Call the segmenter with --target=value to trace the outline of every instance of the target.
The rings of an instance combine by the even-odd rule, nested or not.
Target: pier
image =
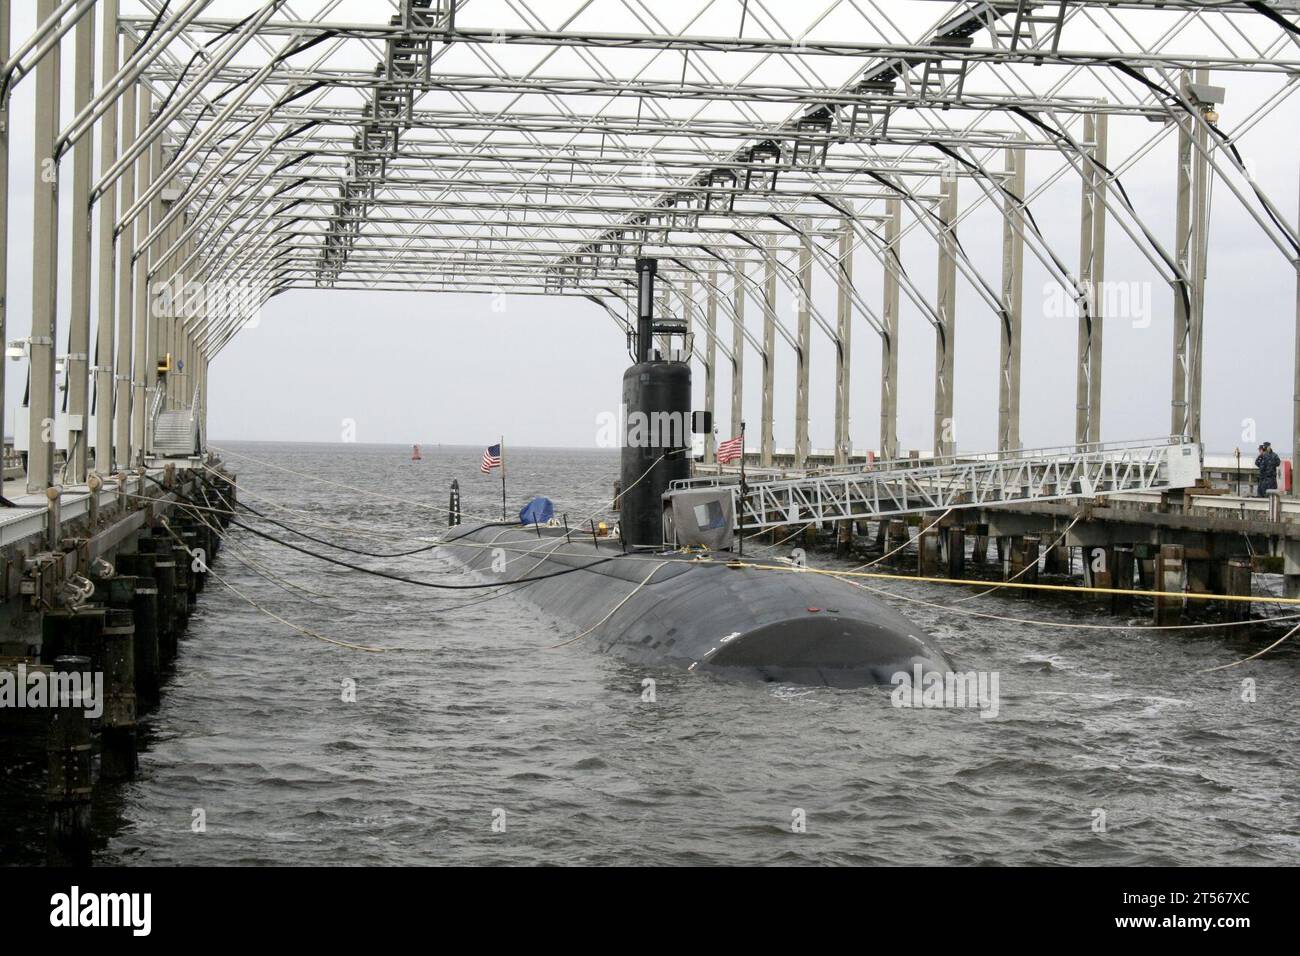
[[[723,489],[737,534],[787,548],[815,543],[899,574],[1025,590],[1048,584],[1097,600],[1100,615],[1149,609],[1153,625],[1172,628],[1212,610],[1216,620],[1249,621],[1259,602],[1300,601],[1300,493],[1290,471],[1300,442],[1300,231],[1295,208],[1275,195],[1299,178],[1292,97],[1300,85],[1300,9],[1294,2],[1053,0],[832,4],[823,19],[748,3],[702,4],[697,20],[596,2],[600,16],[557,22],[545,4],[515,3],[499,23],[480,20],[474,2],[395,0],[346,20],[326,1],[238,3],[239,15],[204,0],[0,0],[0,421],[9,423],[0,524],[0,674],[13,687],[56,687],[39,708],[0,707],[0,731],[23,776],[45,775],[51,861],[87,862],[94,795],[135,774],[138,721],[158,704],[237,500],[235,471],[208,443],[209,374],[240,375],[213,363],[273,298],[344,290],[556,297],[591,314],[593,333],[625,341],[633,361],[683,365],[697,440],[668,494]],[[1253,449],[1206,448],[1204,379],[1239,372],[1214,366],[1204,347],[1206,326],[1235,319],[1206,309],[1209,278],[1242,294],[1263,276],[1295,285],[1295,307],[1270,316],[1265,350],[1293,355],[1291,402],[1268,417],[1289,427],[1275,488],[1257,496]],[[1135,442],[1102,421],[1107,323],[1146,321],[1154,310],[1173,325],[1142,357],[1169,374],[1169,392],[1144,398],[1168,420],[1167,434]],[[1027,448],[1021,428],[1036,396],[1022,387],[1024,333],[1050,321],[1073,355],[1056,371],[1074,406],[1048,448]],[[996,357],[981,406],[996,415],[996,440],[983,449],[959,442],[955,367],[977,335]],[[1216,270],[1211,204],[1235,213],[1259,253],[1249,273]],[[925,450],[908,451],[900,437],[900,414],[914,406],[926,415]],[[1068,192],[1068,244],[1035,214]],[[902,372],[903,341],[933,353],[932,375]],[[832,446],[813,447],[816,399],[825,398]],[[740,437],[743,462],[719,463],[719,443]],[[866,379],[878,415],[853,417]],[[104,682],[92,719],[82,674]],[[903,36],[883,8],[925,25]],[[1271,151],[1262,174],[1241,144]],[[18,192],[34,196],[29,217],[13,215]],[[1025,293],[1031,276],[1047,278],[1043,301]],[[1136,189],[1137,165],[1164,163]],[[790,426],[791,447],[777,448],[777,424]],[[10,312],[21,284],[30,315]],[[30,274],[9,267],[29,254]]]

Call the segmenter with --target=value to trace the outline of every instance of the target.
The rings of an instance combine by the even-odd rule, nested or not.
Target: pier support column
[[[924,577],[935,577],[939,572],[941,552],[940,537],[938,530],[931,528],[920,533],[917,538],[918,561],[917,566],[917,575]]]
[[[1023,302],[1023,268],[1024,246],[1021,206],[1025,192],[1025,166],[1024,149],[1010,148],[1005,151],[1007,188],[1012,195],[1003,198],[1003,222],[1002,302],[1004,311],[1000,339],[998,442],[999,452],[1020,449],[1021,357]]]
[[[971,553],[971,563],[975,565],[982,565],[987,564],[989,544],[989,535],[976,533],[973,537],[973,541]]]
[[[132,376],[135,345],[133,337],[133,255],[137,238],[143,236],[138,218],[135,224],[125,224],[119,238],[116,253],[117,273],[117,340],[115,356],[115,398],[113,402],[115,464],[120,469],[129,468],[132,462],[131,431]],[[121,98],[121,135],[124,154],[130,151],[140,128],[140,104],[148,95],[132,84]],[[117,182],[121,210],[129,209],[135,202],[136,175],[143,157],[132,162]],[[123,39],[123,54],[128,60],[135,52],[134,40]]]
[[[87,477],[88,447],[90,430],[88,397],[91,314],[92,249],[90,193],[95,137],[91,126],[73,148],[70,281],[71,285],[68,351],[65,363],[65,382],[68,418],[67,480],[74,485],[84,483]],[[74,37],[75,60],[73,90],[73,107],[75,116],[90,103],[94,90],[94,45],[95,19],[92,11],[77,21]]]
[[[1071,572],[1070,548],[1063,543],[1055,543],[1061,534],[1054,531],[1041,537],[1041,548],[1044,552],[1044,573],[1051,575],[1067,575]]]
[[[909,530],[906,521],[896,519],[888,521],[885,536],[883,553],[895,552],[887,560],[890,567],[897,567],[901,561],[903,552],[909,539]]]
[[[834,461],[837,466],[847,464],[851,449],[850,430],[850,400],[852,309],[851,311],[853,233],[849,219],[845,218],[841,226],[837,266],[838,270],[836,384]]]
[[[933,448],[937,457],[955,454],[954,387],[956,280],[956,257],[955,224],[958,211],[957,181],[954,176],[940,179],[941,201],[939,211],[941,226],[939,249],[937,309],[939,325],[936,334],[935,385]]]
[[[1284,596],[1288,598],[1300,598],[1300,542],[1294,542],[1287,540],[1283,545],[1283,574]]]
[[[160,548],[152,538],[142,538],[139,545],[143,552],[147,546],[154,554],[153,569],[158,598],[157,627],[160,660],[165,666],[176,659],[178,648],[178,616],[176,610],[176,563],[169,549]]]
[[[1203,125],[1186,117],[1179,120],[1175,257],[1187,283],[1174,280],[1174,324],[1171,434],[1188,436],[1199,443],[1201,428],[1201,400],[1204,287],[1207,249],[1209,169],[1204,153],[1207,146],[1207,133]],[[1196,103],[1190,93],[1191,73],[1185,70],[1180,81],[1182,94]],[[1195,69],[1195,83],[1208,86],[1208,69]]]
[[[1300,464],[1300,256],[1295,261],[1296,282],[1294,361],[1293,368],[1293,415],[1292,432],[1293,436],[1292,449],[1293,464]],[[1293,497],[1300,497],[1300,479],[1293,475],[1292,485],[1289,493]],[[0,386],[4,378],[0,375]],[[1300,223],[1300,213],[1296,219]],[[3,407],[0,403],[0,412]]]
[[[154,577],[154,563],[156,556],[151,554],[119,555],[117,562],[119,577],[110,582],[110,607],[129,607],[133,614],[135,663],[134,668],[137,712],[142,713],[154,708],[160,700],[161,661],[158,637],[158,591]]]
[[[1079,282],[1086,308],[1081,308],[1078,320],[1078,361],[1076,373],[1076,444],[1100,442],[1103,331],[1102,296],[1104,278],[1105,232],[1104,177],[1096,167],[1084,160],[1082,164],[1082,202]],[[1093,145],[1088,148],[1089,155],[1099,164],[1106,164],[1107,140],[1107,115],[1087,113],[1084,117],[1084,140]]]
[[[1155,590],[1159,592],[1185,592],[1185,562],[1183,545],[1161,545],[1155,561]],[[1154,599],[1154,616],[1156,625],[1174,625],[1180,623],[1186,602],[1186,598],[1174,597],[1164,597],[1157,594]]]
[[[114,181],[106,187],[99,198],[97,324],[93,365],[95,418],[95,470],[106,477],[115,468],[113,424],[115,345],[114,337],[117,257],[116,228],[118,184]],[[119,68],[118,10],[120,0],[101,0],[101,88],[106,89]],[[101,174],[107,174],[118,160],[118,98],[113,98],[106,108],[100,124]],[[128,101],[134,94],[129,86],[122,98]]]
[[[1206,594],[1213,593],[1211,582],[1212,569],[1211,562],[1212,558],[1211,554],[1204,550],[1187,548],[1184,553],[1186,589],[1189,593],[1197,593]],[[1204,603],[1198,601],[1198,606]]]
[[[854,522],[850,520],[836,522],[836,554],[842,557],[851,553],[854,537]]]
[[[1025,583],[1036,583],[1038,579],[1039,548],[1040,544],[1037,538],[1029,536],[1016,536],[1005,539],[1003,568],[1004,572],[1004,580],[1012,580]]]
[[[189,620],[196,603],[197,588],[196,583],[197,574],[194,570],[194,564],[190,543],[186,544],[173,544],[173,550],[177,566],[177,607],[181,614],[182,633],[187,630]]]
[[[1138,545],[1134,547],[1135,559],[1135,566],[1137,574],[1138,588],[1146,590],[1154,590],[1155,574],[1155,555],[1158,551],[1158,546]]]
[[[797,305],[797,335],[794,449],[794,466],[801,469],[807,466],[810,449],[809,422],[809,399],[811,348],[812,242],[807,230],[811,228],[811,222],[805,221],[801,224],[803,231],[800,237]]]
[[[89,866],[91,859],[92,744],[90,722],[86,714],[86,703],[66,683],[60,687],[58,699],[53,703],[47,741],[48,753],[47,800],[48,820],[47,850],[50,866]],[[53,660],[53,671],[60,674],[85,674],[91,671],[91,659],[84,655],[62,655]]]
[[[1100,546],[1082,547],[1084,581],[1085,586],[1096,588],[1113,588],[1114,548]]]
[[[108,609],[102,633],[104,652],[104,683],[105,703],[101,734],[101,777],[106,780],[124,780],[134,778],[137,768],[134,628],[132,612],[126,609]]]
[[[773,462],[774,443],[773,432],[774,410],[774,364],[776,348],[775,316],[777,283],[775,252],[774,248],[769,248],[764,258],[765,274],[763,305],[763,364],[760,431],[761,445],[760,464],[764,467],[771,467]],[[769,237],[768,246],[775,246],[775,238]]]
[[[1236,596],[1249,597],[1252,592],[1252,563],[1250,557],[1233,557],[1228,560],[1223,575],[1224,594]],[[1226,616],[1231,620],[1238,621],[1249,620],[1251,613],[1251,603],[1244,601],[1223,602]]]
[[[10,94],[13,84],[9,82],[0,93],[0,348],[8,345],[8,248],[10,161],[9,135],[10,127]],[[0,0],[0,62],[7,62],[9,58],[11,33],[10,0]],[[0,432],[4,431],[3,424],[6,420],[5,384],[7,359],[0,359]],[[4,436],[0,435],[0,445]]]
[[[964,576],[965,568],[965,529],[958,526],[953,526],[941,529],[941,561],[943,573],[949,578],[960,578]]]
[[[716,266],[710,266],[706,291],[706,305],[704,319],[706,337],[705,360],[705,386],[704,409],[711,424],[714,416],[716,401],[716,375],[717,341],[716,334],[718,291],[718,272]],[[714,427],[710,427],[705,436],[703,461],[707,464],[714,464],[716,460],[716,436]]]
[[[157,386],[157,324],[153,317],[154,299],[149,285],[150,267],[157,258],[152,252],[152,244],[145,248],[144,242],[153,226],[159,223],[162,217],[162,201],[159,195],[154,197],[136,219],[136,233],[137,245],[133,279],[134,349],[131,427],[134,463],[141,463],[145,455],[152,450],[151,417],[152,403]],[[137,190],[143,197],[162,170],[161,141],[156,137],[142,153],[138,162]],[[151,94],[142,87],[139,120],[141,132],[146,129],[152,115],[153,101]]]
[[[27,488],[29,493],[43,493],[53,480],[55,443],[55,345],[57,331],[57,276],[59,224],[58,162],[55,158],[55,142],[59,131],[61,61],[60,44],[56,43],[38,62],[35,81],[35,114],[32,136],[34,155],[31,327],[29,347],[29,442]],[[44,23],[56,10],[56,0],[36,0],[36,23]]]
[[[1117,546],[1111,551],[1112,567],[1112,587],[1118,590],[1134,590],[1135,553],[1132,547]],[[1111,609],[1113,613],[1127,613],[1132,610],[1134,599],[1133,595],[1116,593],[1111,599]]]
[[[740,437],[743,418],[743,364],[745,340],[744,331],[746,264],[743,258],[737,257],[733,264],[734,283],[733,288],[733,324],[731,367],[731,408],[730,437]]]
[[[894,196],[886,201],[886,209],[882,322],[884,330],[882,336],[880,423],[880,453],[885,461],[898,458],[897,415],[899,300],[901,209],[901,200]]]

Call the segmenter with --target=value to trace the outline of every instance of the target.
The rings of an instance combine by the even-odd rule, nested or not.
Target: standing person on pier
[[[1258,497],[1265,497],[1269,491],[1277,488],[1277,470],[1281,463],[1279,456],[1273,451],[1269,442],[1265,442],[1259,448],[1259,454],[1254,462],[1258,472]]]

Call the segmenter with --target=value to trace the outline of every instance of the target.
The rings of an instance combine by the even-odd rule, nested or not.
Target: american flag
[[[721,443],[717,449],[716,457],[719,464],[728,464],[739,459],[743,456],[743,437],[738,436]]]
[[[482,457],[481,464],[481,471],[485,474],[489,474],[493,469],[501,466],[501,448],[500,444],[496,444],[487,447]]]

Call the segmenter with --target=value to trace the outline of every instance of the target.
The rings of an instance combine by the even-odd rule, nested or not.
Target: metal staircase
[[[869,519],[958,508],[1008,505],[1132,492],[1169,490],[1193,486],[1201,476],[1201,447],[1182,437],[1136,442],[1104,443],[946,458],[921,467],[898,461],[823,470],[781,480],[747,481],[743,501],[737,474],[673,482],[667,496],[715,487],[732,496],[732,514],[739,514],[743,503],[743,528],[752,530],[805,523]]]
[[[158,458],[186,458],[201,454],[202,448],[200,397],[200,387],[196,386],[191,405],[187,407],[156,412],[154,419],[153,455]],[[158,395],[163,395],[161,388]]]

